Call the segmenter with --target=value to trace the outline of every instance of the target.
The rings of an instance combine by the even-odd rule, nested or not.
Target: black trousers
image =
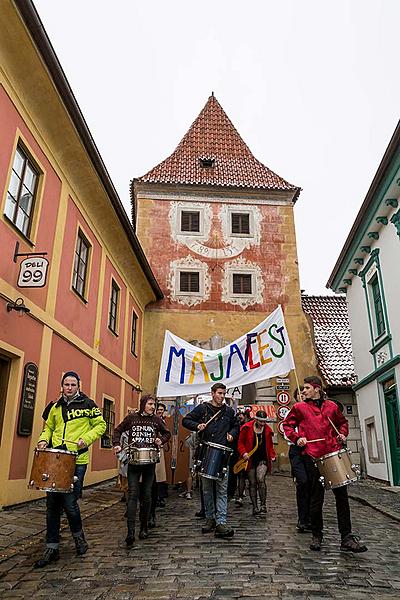
[[[129,465],[128,467],[128,490],[127,519],[128,533],[133,533],[135,529],[136,513],[139,499],[141,496],[142,504],[140,514],[140,527],[146,530],[151,507],[151,498],[152,486],[155,475],[155,464],[143,465]],[[139,487],[139,483],[140,475],[143,478]]]
[[[307,471],[305,463],[305,456],[301,450],[297,445],[290,445],[289,450],[289,457],[292,469],[292,475],[295,479],[296,487],[296,497],[298,516],[298,521],[300,525],[308,525],[310,522],[310,506],[311,496],[312,478]]]
[[[308,474],[312,483],[311,491],[310,518],[312,531],[314,535],[321,535],[323,530],[323,514],[322,514],[325,490],[324,487],[319,480],[320,474],[311,457],[304,454],[304,463]],[[338,526],[342,539],[351,532],[351,520],[349,503],[347,490],[347,486],[343,486],[332,490],[335,497]]]

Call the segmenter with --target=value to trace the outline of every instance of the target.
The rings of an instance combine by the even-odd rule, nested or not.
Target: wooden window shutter
[[[187,272],[180,272],[180,292],[200,292],[199,285],[199,273],[194,271]]]
[[[181,231],[196,232],[200,232],[200,213],[197,211],[181,211]]]
[[[250,234],[249,219],[249,213],[232,213],[231,217],[232,219],[232,234]]]
[[[252,294],[252,279],[251,274],[233,274],[233,293],[238,294]]]

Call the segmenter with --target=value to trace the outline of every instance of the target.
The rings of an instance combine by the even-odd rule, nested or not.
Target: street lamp
[[[6,308],[7,308],[7,312],[12,312],[10,311],[14,310],[21,315],[26,314],[30,312],[30,310],[25,304],[23,298],[19,297],[15,301],[11,301],[7,303]]]

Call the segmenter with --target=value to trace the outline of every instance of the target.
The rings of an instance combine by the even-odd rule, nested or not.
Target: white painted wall
[[[382,480],[389,481],[389,475],[387,463],[387,454],[385,440],[386,437],[382,420],[378,394],[378,385],[375,380],[356,393],[362,439],[368,475]],[[366,430],[365,419],[369,419],[370,417],[374,417],[377,437],[378,441],[383,441],[384,457],[384,463],[371,463],[368,454],[368,448],[366,436]]]
[[[362,284],[361,277],[355,276],[352,285],[348,287],[347,295],[347,299],[351,333],[355,367],[355,372],[358,377],[358,382],[374,370],[374,364],[373,357],[369,351],[372,346],[365,293]]]
[[[397,235],[396,228],[390,223],[381,230],[380,238],[376,243],[380,250],[380,259],[384,290],[388,313],[389,323],[392,336],[393,354],[396,355],[400,353],[400,239]]]

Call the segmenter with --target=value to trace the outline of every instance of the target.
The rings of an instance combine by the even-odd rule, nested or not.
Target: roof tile
[[[225,186],[230,187],[282,190],[301,191],[297,187],[287,182],[256,159],[235,128],[216,98],[212,95],[174,152],[166,159],[136,181],[155,183]],[[201,166],[201,158],[214,159],[214,164],[210,167]]]
[[[333,386],[351,386],[356,382],[350,329],[346,299],[344,296],[315,296],[301,295],[303,311],[311,318],[313,325],[315,349],[320,370],[327,384]]]

